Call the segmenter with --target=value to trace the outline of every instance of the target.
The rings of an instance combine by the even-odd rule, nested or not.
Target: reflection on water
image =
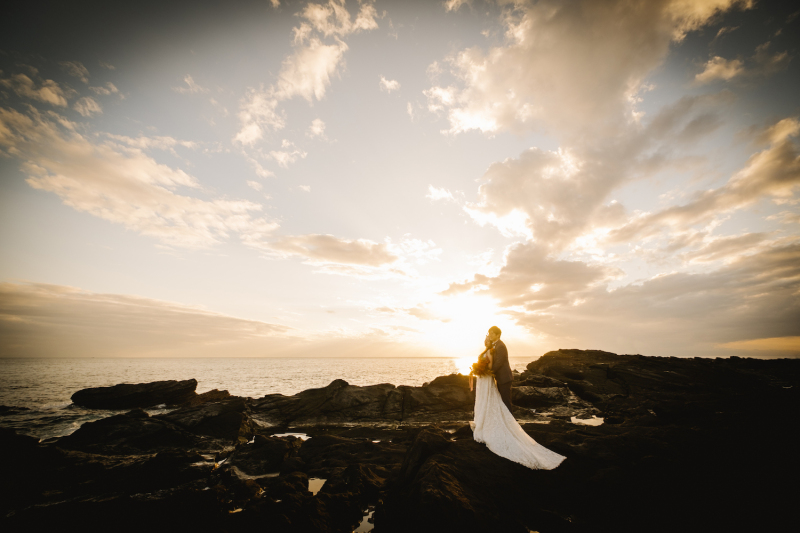
[[[309,483],[308,490],[314,495],[316,495],[322,487],[326,481],[326,479],[316,478],[309,478],[308,483]]]
[[[307,434],[303,433],[280,433],[276,434],[273,434],[270,436],[275,437],[286,437],[293,436],[299,438],[304,441],[309,439],[310,438]]]
[[[604,418],[600,418],[593,415],[591,419],[580,419],[576,417],[571,417],[571,423],[576,424],[594,426],[598,426],[604,424]]]
[[[369,519],[371,519],[375,511],[369,511],[369,513],[364,516],[360,524],[357,529],[355,529],[353,533],[363,533],[372,531],[374,524],[369,522]]]

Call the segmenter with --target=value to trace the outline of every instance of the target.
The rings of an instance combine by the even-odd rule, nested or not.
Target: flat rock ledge
[[[441,376],[422,388],[386,384],[358,387],[341,380],[290,396],[274,394],[255,399],[233,397],[224,390],[196,395],[194,379],[180,389],[193,394],[147,395],[142,391],[179,390],[158,384],[136,384],[140,392],[116,395],[138,405],[130,411],[84,424],[70,436],[44,441],[0,427],[0,446],[7,460],[0,464],[0,529],[7,531],[43,530],[57,524],[79,524],[83,531],[191,531],[351,532],[369,519],[376,533],[426,532],[555,532],[794,531],[795,493],[789,488],[800,472],[800,466],[790,428],[800,397],[800,360],[664,358],[614,354],[597,350],[559,350],[545,354],[514,377],[515,416],[532,438],[568,458],[554,471],[535,471],[501,458],[473,440],[469,424],[474,400],[462,375]],[[165,403],[178,408],[154,417],[140,408]],[[572,423],[581,419],[604,420],[600,426]]]

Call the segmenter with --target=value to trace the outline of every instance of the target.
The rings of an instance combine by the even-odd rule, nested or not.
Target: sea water
[[[258,398],[275,393],[291,395],[306,389],[324,387],[336,379],[343,379],[353,385],[369,385],[383,383],[418,386],[439,376],[463,371],[463,361],[445,358],[160,358],[103,358],[43,359],[0,359],[0,405],[28,409],[0,413],[0,425],[43,439],[70,434],[84,423],[126,411],[86,409],[73,405],[70,399],[73,393],[84,388],[110,386],[121,383],[143,383],[155,381],[197,379],[197,393],[214,389],[227,390],[233,395]],[[510,357],[511,368],[521,371],[535,358],[525,357]],[[150,414],[157,414],[165,409],[149,409]]]

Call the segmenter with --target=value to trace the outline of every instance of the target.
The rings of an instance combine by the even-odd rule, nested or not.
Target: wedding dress
[[[483,443],[495,454],[533,469],[543,469],[550,470],[555,468],[566,458],[539,444],[524,431],[510,412],[503,402],[493,376],[477,376],[476,396],[474,412],[474,421],[470,423],[475,441]]]

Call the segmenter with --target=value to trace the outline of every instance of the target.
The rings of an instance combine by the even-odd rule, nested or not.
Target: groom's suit
[[[513,377],[508,359],[508,352],[506,347],[502,340],[498,340],[494,345],[492,368],[497,383],[498,391],[504,403],[510,412],[512,411],[511,392]]]

